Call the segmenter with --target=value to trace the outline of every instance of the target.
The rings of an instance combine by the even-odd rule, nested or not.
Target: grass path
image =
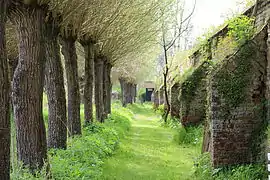
[[[150,106],[136,106],[136,105],[131,108],[135,115],[135,119],[132,123],[132,127],[129,134],[127,136],[122,142],[115,155],[114,155],[105,162],[103,172],[102,180],[184,180],[191,179],[192,169],[194,157],[198,156],[199,152],[199,149],[188,147],[184,147],[177,144],[173,140],[174,131],[168,128],[161,127],[159,122],[160,117],[153,112]]]

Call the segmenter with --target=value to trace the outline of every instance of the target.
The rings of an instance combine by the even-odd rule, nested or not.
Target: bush
[[[203,133],[203,128],[202,126],[196,127],[188,127],[184,128],[181,126],[177,129],[177,133],[174,137],[174,139],[177,143],[187,145],[201,145]]]
[[[105,158],[112,155],[115,150],[118,146],[121,138],[125,136],[130,127],[131,119],[133,115],[130,110],[123,108],[118,108],[117,110],[113,110],[113,112],[104,124],[97,123],[87,126],[83,128],[83,135],[79,136],[69,139],[68,144],[68,148],[65,150],[53,150],[49,151],[49,160],[51,167],[51,174],[53,179],[69,180],[70,179],[78,180],[85,179],[97,179],[102,173],[102,165]],[[41,173],[34,176],[29,173],[26,169],[20,167],[12,171],[11,178],[14,179],[26,180],[31,179],[45,179],[45,173]]]
[[[159,105],[157,109],[156,110],[156,111],[158,114],[163,116],[165,112],[165,108],[164,105]]]
[[[259,164],[241,165],[237,166],[214,169],[212,167],[209,153],[205,153],[199,157],[195,163],[195,169],[194,178],[197,180],[205,180],[203,179],[212,180],[259,180],[263,180],[267,178],[267,173],[266,169],[265,164]]]

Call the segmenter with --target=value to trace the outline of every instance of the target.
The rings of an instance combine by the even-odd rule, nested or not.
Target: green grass
[[[50,171],[52,179],[70,180],[97,179],[102,175],[102,166],[106,158],[112,155],[119,145],[120,140],[124,137],[130,127],[131,118],[133,117],[133,113],[129,110],[125,108],[120,107],[113,109],[113,112],[103,124],[97,123],[84,127],[82,136],[77,136],[73,138],[68,138],[68,148],[65,150],[53,150],[49,151],[49,155]],[[47,179],[46,176],[45,169],[34,175],[30,174],[27,168],[23,167],[16,159],[16,148],[14,122],[13,125],[12,135],[13,134],[11,152],[12,153],[11,160],[12,164],[11,179],[22,180],[42,180]],[[49,110],[45,109],[43,111],[45,119],[46,119]],[[83,106],[81,106],[82,111],[83,113]],[[83,117],[81,117],[82,121]]]
[[[173,129],[161,127],[160,122],[160,116],[153,112],[151,105],[133,105],[128,107],[128,108],[132,110],[134,114],[134,121],[132,121],[132,127],[126,138],[122,142],[118,150],[115,155],[107,160],[104,165],[102,180],[180,180],[185,180],[192,179],[194,159],[200,154],[200,146],[179,145],[174,141],[174,137],[177,132]]]

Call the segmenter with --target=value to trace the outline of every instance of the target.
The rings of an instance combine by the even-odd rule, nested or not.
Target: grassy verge
[[[51,174],[52,179],[70,180],[93,179],[97,179],[101,176],[102,172],[102,166],[103,162],[107,157],[111,156],[118,146],[121,138],[123,138],[130,127],[130,123],[133,116],[132,112],[127,109],[119,107],[118,109],[114,108],[112,115],[108,118],[104,124],[96,123],[90,126],[83,128],[83,135],[78,137],[70,138],[68,141],[68,146],[67,150],[53,150],[49,151],[49,158]],[[45,179],[45,170],[36,174],[35,177],[30,174],[27,169],[24,169],[19,165],[14,166],[11,174],[11,178],[18,180]]]

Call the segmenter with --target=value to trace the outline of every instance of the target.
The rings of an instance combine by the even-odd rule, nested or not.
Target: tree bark
[[[89,42],[85,41],[87,42],[82,41],[81,43],[84,48],[85,56],[85,77],[84,96],[84,107],[85,123],[86,125],[93,122],[93,97],[94,79],[94,43],[90,41]]]
[[[104,57],[102,56],[97,56],[95,59],[95,96],[96,114],[96,120],[100,122],[104,122],[104,110],[103,95],[104,91],[103,90],[103,81],[104,61]]]
[[[164,91],[165,97],[165,107],[167,107],[167,109],[165,109],[164,120],[165,123],[167,123],[168,116],[170,111],[170,105],[168,92],[167,81],[169,71],[168,64],[168,59],[167,50],[165,46],[163,47],[164,51],[165,67],[165,72],[164,70],[163,77],[164,77],[163,80]]]
[[[137,84],[132,84],[132,97],[133,101],[132,99],[133,103],[136,103],[137,91]]]
[[[9,73],[10,81],[12,81],[14,74],[16,68],[18,63],[18,58],[13,58],[15,59],[8,59]]]
[[[127,80],[123,78],[119,78],[120,84],[121,85],[122,103],[123,107],[125,107],[128,105],[126,104],[131,104],[133,103],[133,99],[132,92],[133,84],[128,82]]]
[[[8,0],[0,0],[0,179],[7,180],[11,179],[10,178],[10,123],[9,98],[10,83],[8,76],[8,67],[6,50],[5,29],[6,18],[7,4]]]
[[[46,25],[45,31],[46,35],[46,41],[45,45],[46,53],[45,78],[46,89],[48,98],[48,106],[49,110],[48,123],[48,148],[66,149],[67,143],[67,124],[66,105],[66,101],[64,84],[63,69],[61,62],[60,50],[60,46],[57,38],[59,33],[57,25],[54,20],[50,20]]]
[[[17,67],[14,74],[12,85],[12,91],[14,110],[14,117],[16,125],[17,135],[17,152],[19,161],[21,161],[32,170],[41,169],[47,159],[46,134],[42,111],[43,89],[43,79],[44,57],[43,28],[45,14],[42,8],[37,6],[29,6],[21,4],[22,5],[17,6],[12,10],[13,20],[16,26],[19,39],[19,59]]]
[[[69,136],[80,135],[81,135],[81,130],[80,109],[80,96],[79,85],[78,70],[77,59],[76,48],[75,43],[76,39],[71,37],[62,37],[61,44],[62,42],[62,54],[64,55],[65,63],[66,74],[67,78],[68,100],[68,132]]]
[[[107,117],[111,112],[111,100],[112,88],[111,75],[111,71],[112,67],[110,63],[107,60],[104,64],[104,85],[103,83],[104,87],[104,108],[105,116]]]

